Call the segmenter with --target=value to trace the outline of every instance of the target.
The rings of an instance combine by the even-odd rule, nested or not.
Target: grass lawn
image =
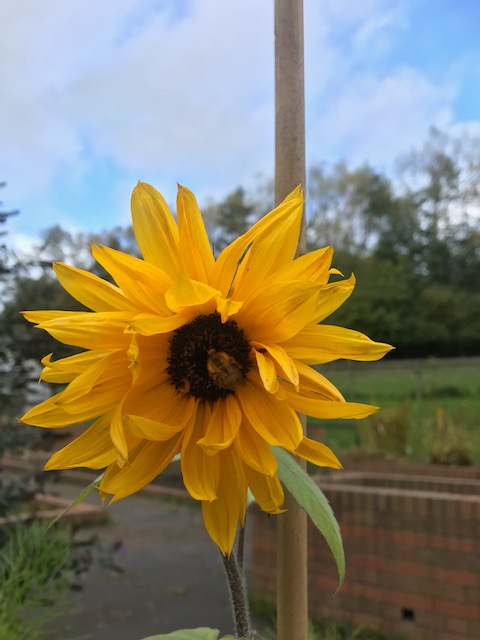
[[[385,361],[366,363],[335,363],[318,368],[341,390],[347,400],[377,405],[386,413],[399,410],[403,403],[408,402],[407,419],[408,425],[401,425],[408,430],[407,453],[417,459],[428,459],[431,443],[442,438],[441,425],[450,419],[454,426],[456,438],[467,446],[470,454],[476,463],[480,463],[480,358],[464,359]],[[369,419],[361,421],[323,421],[326,428],[326,443],[336,450],[344,450],[362,444],[362,436],[369,428]],[[321,421],[309,420],[310,424]],[[376,421],[382,414],[377,414]]]

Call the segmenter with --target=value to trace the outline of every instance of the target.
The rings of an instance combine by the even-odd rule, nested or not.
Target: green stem
[[[222,555],[230,591],[235,627],[238,640],[249,640],[252,636],[255,637],[254,633],[250,631],[250,618],[245,589],[244,581],[241,573],[239,570],[234,554],[232,553],[229,555]]]

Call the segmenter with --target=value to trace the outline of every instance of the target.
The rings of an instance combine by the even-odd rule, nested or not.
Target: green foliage
[[[305,471],[299,466],[292,456],[279,447],[274,447],[273,449],[278,465],[278,476],[298,503],[306,512],[314,524],[324,537],[331,551],[337,566],[339,577],[339,590],[345,577],[345,558],[340,530],[334,514],[324,494]]]
[[[33,498],[35,491],[41,490],[46,481],[46,475],[39,470],[32,472],[26,472],[20,477],[16,475],[12,477],[0,473],[0,517],[4,517],[16,511],[22,505],[29,502]],[[40,439],[39,430],[32,427],[19,428],[18,424],[13,424],[8,420],[0,416],[0,458],[6,454],[17,455],[26,449],[33,448]],[[0,549],[3,543],[5,535],[5,529],[0,527]]]
[[[396,413],[402,404],[408,405],[410,425],[408,429],[406,452],[407,456],[424,461],[430,460],[431,449],[435,441],[443,441],[436,424],[439,410],[452,419],[456,434],[450,439],[457,440],[473,462],[480,463],[480,434],[478,430],[478,416],[480,412],[480,359],[475,357],[470,359],[408,360],[394,362],[382,361],[375,363],[334,363],[322,367],[322,371],[344,394],[349,400],[373,404],[382,408],[372,419],[383,420],[384,414]],[[360,445],[355,436],[360,433],[365,450],[377,449],[367,419],[363,421],[321,421],[326,429],[325,442],[336,451],[352,449]],[[408,425],[404,421],[404,427],[400,426],[400,433],[404,432]]]
[[[48,638],[47,624],[63,613],[68,607],[67,595],[70,591],[71,579],[65,571],[71,560],[73,547],[70,533],[65,529],[57,529],[47,532],[44,524],[34,523],[26,527],[18,527],[13,530],[7,542],[0,551],[0,583],[2,587],[0,591],[0,637],[10,640],[40,640]]]
[[[426,447],[429,452],[429,460],[434,464],[467,466],[472,464],[472,458],[469,449],[468,439],[463,428],[454,422],[450,416],[442,409],[437,409],[434,417],[427,420],[424,426],[425,440]]]
[[[399,179],[394,187],[388,179],[367,166],[351,170],[344,164],[312,167],[309,178],[308,235],[310,249],[333,243],[336,251],[335,266],[345,273],[355,272],[358,284],[352,298],[331,317],[332,322],[359,329],[378,340],[390,342],[397,347],[391,358],[480,354],[480,295],[477,282],[480,268],[480,220],[469,213],[480,206],[478,179],[480,168],[480,139],[472,137],[454,138],[433,129],[424,147],[414,150],[399,161]]]
[[[411,426],[411,416],[410,403],[405,401],[397,407],[392,409],[382,411],[367,418],[359,423],[359,430],[364,447],[368,450],[398,457],[403,456],[407,453],[408,437]]]
[[[215,253],[217,254],[226,246],[239,236],[246,232],[254,219],[257,205],[249,200],[246,195],[245,190],[241,187],[239,187],[219,203],[210,205],[204,212],[207,218],[212,220],[215,226],[212,236],[213,236]]]

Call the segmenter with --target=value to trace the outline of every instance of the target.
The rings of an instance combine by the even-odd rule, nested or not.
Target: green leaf
[[[198,628],[189,630],[188,629],[180,630],[167,634],[151,636],[142,640],[218,640],[219,632],[220,631],[208,628]]]
[[[338,523],[326,497],[310,477],[297,463],[291,455],[279,447],[272,447],[278,463],[278,475],[281,480],[300,506],[304,509],[314,524],[324,537],[332,553],[336,563],[339,576],[339,585],[336,592],[341,588],[345,577],[345,558],[341,534]]]
[[[98,487],[104,474],[103,473],[99,476],[83,490],[77,498],[49,523],[48,530],[59,520],[65,515],[73,508],[77,505],[84,501],[89,494],[97,487]]]

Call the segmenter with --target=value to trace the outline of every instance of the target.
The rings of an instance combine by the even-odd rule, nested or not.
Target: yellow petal
[[[260,377],[264,386],[267,391],[274,394],[278,391],[279,385],[276,369],[270,357],[265,357],[261,351],[259,351],[255,347],[254,352]]]
[[[281,346],[253,341],[251,343],[255,349],[262,349],[268,352],[273,359],[279,369],[278,374],[290,381],[295,386],[297,386],[299,382],[299,376],[295,362],[292,359]]]
[[[348,279],[328,284],[321,287],[318,294],[316,310],[314,315],[309,321],[320,322],[330,315],[335,311],[349,298],[353,291],[355,284],[355,278],[353,274]]]
[[[302,205],[298,206],[298,201],[292,200],[290,204],[291,210],[290,214],[284,218],[282,222],[270,228],[268,233],[253,241],[252,246],[239,266],[232,289],[236,298],[244,299],[267,280],[269,276],[293,259],[296,250],[302,215]]]
[[[128,463],[129,448],[126,436],[123,418],[123,399],[115,409],[110,425],[110,436],[117,453],[117,461],[120,467],[122,467]]]
[[[169,334],[160,334],[156,336],[144,336],[137,334],[131,334],[131,340],[127,355],[130,362],[129,368],[132,373],[132,378],[135,384],[137,385],[147,382],[157,381],[159,374],[162,374],[168,368],[169,344]]]
[[[325,399],[343,402],[345,399],[339,390],[324,376],[314,369],[298,361],[295,363],[300,376],[300,388],[302,393],[309,392],[322,395]]]
[[[210,411],[207,406],[200,404],[197,409],[195,420],[191,422],[185,433],[182,445],[181,458],[181,468],[185,486],[194,499],[211,501],[217,497],[217,489],[220,477],[220,469],[219,454],[207,455],[197,443],[205,434],[206,425],[210,420]]]
[[[103,416],[81,435],[60,450],[54,453],[45,466],[45,470],[60,469],[68,469],[80,467],[85,467],[93,469],[101,469],[111,464],[116,460],[117,454],[114,448],[110,436],[109,427],[111,415]]]
[[[65,358],[54,361],[50,360],[53,354],[46,355],[41,361],[44,367],[39,379],[48,382],[56,382],[60,383],[69,382],[75,378],[86,369],[96,363],[107,355],[107,352],[95,350],[96,351],[88,351]]]
[[[110,369],[105,368],[109,362],[114,364],[120,360],[106,359],[100,363],[104,369],[103,376],[101,372],[101,367],[96,368],[93,383],[89,379],[89,370],[79,376],[69,384],[65,391],[59,394],[57,402],[64,411],[69,414],[71,423],[93,418],[104,413],[121,402],[131,385],[131,374],[127,367],[117,366]]]
[[[318,466],[331,467],[331,468],[340,469],[343,467],[333,452],[325,445],[321,443],[305,437],[294,452],[294,454]]]
[[[62,263],[54,263],[53,267],[59,281],[63,288],[74,298],[87,307],[95,311],[137,311],[137,307],[125,297],[119,288],[93,274],[83,270],[68,266]]]
[[[273,476],[277,469],[277,464],[276,459],[268,443],[247,423],[245,417],[234,441],[234,448],[244,463],[263,474]]]
[[[62,318],[70,316],[74,316],[79,313],[75,311],[47,310],[42,310],[40,311],[22,311],[21,314],[26,320],[37,325],[44,322],[58,318]]]
[[[152,314],[140,314],[136,316],[128,322],[127,333],[132,332],[137,332],[145,336],[149,336],[171,332],[194,319],[197,314],[196,310],[190,308],[171,316],[163,317]]]
[[[262,510],[268,513],[275,514],[281,513],[285,511],[280,508],[284,501],[284,493],[277,475],[269,476],[259,473],[246,465],[244,465],[244,471],[247,483],[256,501]]]
[[[210,501],[202,501],[202,512],[205,525],[209,534],[224,555],[230,554],[233,546],[239,522],[244,523],[246,507],[247,488],[243,472],[235,454],[230,449],[219,453],[221,464],[221,477],[217,492],[217,499]]]
[[[114,351],[93,363],[80,374],[69,384],[62,394],[61,403],[64,408],[69,404],[82,398],[87,395],[93,395],[98,392],[102,393],[105,388],[118,387],[124,388],[130,381],[131,376],[128,370],[128,361],[124,352],[120,351]]]
[[[130,300],[138,307],[146,311],[150,311],[164,315],[169,314],[164,298],[164,293],[172,285],[172,278],[162,270],[146,261],[100,245],[92,245],[92,254],[96,261],[110,273],[125,295]]]
[[[210,282],[215,262],[203,221],[194,195],[186,188],[179,185],[177,197],[177,210],[179,233],[179,244],[181,260],[185,271],[191,278],[206,283]]]
[[[20,419],[21,422],[34,426],[49,428],[57,428],[72,424],[76,421],[59,405],[59,398],[63,395],[59,393],[52,396],[46,400],[38,404],[25,413]],[[80,418],[78,422],[83,421]],[[90,418],[96,416],[89,416]]]
[[[287,401],[290,406],[297,411],[304,414],[321,419],[343,419],[347,418],[358,419],[366,417],[378,411],[378,407],[357,403],[332,401],[321,399],[315,399],[308,397],[287,389],[287,385],[283,386],[281,383],[287,395]]]
[[[212,276],[211,285],[221,290],[223,295],[227,296],[232,284],[235,275],[239,268],[239,263],[244,255],[243,263],[248,255],[244,256],[245,251],[251,245],[249,253],[254,244],[264,247],[263,240],[269,237],[270,233],[276,232],[280,229],[288,227],[288,233],[281,233],[276,235],[276,241],[278,254],[262,251],[260,256],[254,260],[254,264],[258,262],[258,258],[268,261],[261,271],[273,272],[292,260],[295,254],[298,237],[298,231],[301,219],[303,204],[301,189],[297,189],[271,212],[262,218],[244,234],[224,249],[216,261]]]
[[[282,344],[286,351],[294,358],[308,364],[321,364],[333,361],[341,358],[360,361],[372,361],[380,359],[393,348],[389,344],[375,342],[362,333],[353,330],[332,326],[319,324],[321,325],[311,325],[302,329],[297,335]]]
[[[294,449],[300,442],[303,436],[302,426],[297,415],[286,402],[282,402],[247,379],[238,386],[236,392],[242,411],[250,424],[264,440],[270,444]]]
[[[224,298],[220,296],[217,296],[216,299],[217,310],[220,314],[222,323],[225,323],[232,316],[236,314],[243,305],[243,302],[235,301],[230,298]]]
[[[253,298],[247,300],[237,314],[236,320],[245,331],[249,339],[266,344],[276,343],[285,341],[297,334],[304,327],[311,322],[318,306],[318,292],[322,285],[318,285],[307,281],[301,281],[274,285]]]
[[[241,423],[242,415],[236,399],[233,395],[229,395],[224,399],[220,399],[213,405],[211,417],[207,425],[205,436],[196,443],[203,448],[206,453],[210,455],[220,450],[225,449],[230,446],[238,432]]]
[[[270,276],[268,283],[283,282],[294,280],[306,280],[313,281],[320,284],[327,284],[331,270],[330,268],[333,255],[333,248],[329,246],[308,253],[298,258],[287,264]]]
[[[158,423],[173,425],[185,425],[192,417],[199,401],[194,398],[187,396],[178,392],[169,380],[168,374],[164,373],[156,378],[153,378],[149,381],[133,387],[125,397],[124,405],[125,415],[136,415],[153,420]]]
[[[180,446],[182,435],[181,433],[164,442],[154,442],[146,441],[140,445],[135,455],[130,455],[130,464],[120,469],[116,463],[110,466],[102,479],[99,488],[101,492],[114,495],[112,503],[138,491],[148,484],[164,470],[172,460]]]
[[[57,340],[63,343],[88,349],[119,349],[128,347],[129,338],[124,332],[129,320],[133,316],[128,312],[80,312],[41,322],[37,327],[45,330]]]
[[[167,441],[184,428],[182,424],[169,425],[164,423],[160,423],[145,417],[133,415],[124,416],[124,425],[136,436],[147,440],[158,441]]]
[[[132,193],[131,206],[132,218],[135,235],[142,254],[146,261],[158,267],[173,279],[179,271],[180,265],[178,228],[167,204],[162,195],[151,186],[145,183],[139,182]]]
[[[170,310],[177,313],[186,307],[191,307],[204,304],[219,294],[219,292],[208,285],[190,278],[186,275],[181,273],[171,288],[166,292],[165,297],[166,302]]]

